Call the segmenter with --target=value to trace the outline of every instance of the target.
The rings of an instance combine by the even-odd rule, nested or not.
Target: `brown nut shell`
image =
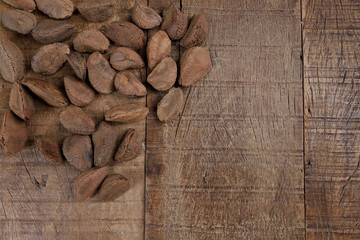
[[[90,83],[95,90],[100,93],[105,94],[110,94],[114,89],[114,78],[116,73],[114,69],[112,69],[108,61],[102,54],[98,52],[93,52],[89,57],[87,61],[87,65],[89,78]]]
[[[104,21],[110,18],[113,14],[115,10],[116,4],[116,0],[84,0],[78,3],[77,4],[77,8],[79,11],[82,17],[89,21],[94,22],[99,22]]]
[[[51,139],[48,137],[41,136],[37,136],[36,138],[35,136],[35,145],[38,151],[44,158],[53,163],[60,164],[64,161],[63,155],[62,155],[61,151],[60,146]]]
[[[89,104],[93,101],[95,97],[95,93],[93,89],[86,83],[77,79],[76,77],[71,75],[68,75],[64,77],[64,84],[66,93],[70,101],[75,105],[81,107],[85,106]]]
[[[188,20],[186,15],[183,14],[175,4],[174,4],[164,10],[163,15],[163,22],[161,27],[161,31],[162,30],[166,31],[170,38],[175,41],[180,39],[185,35],[187,28],[188,24]]]
[[[38,49],[33,56],[31,62],[31,66],[34,71],[34,72],[39,73],[46,75],[51,75],[56,73],[63,65],[66,61],[66,58],[67,54],[70,54],[70,50],[68,45],[63,43],[54,43],[52,44],[46,45]]]
[[[1,0],[4,2],[10,5],[15,8],[23,10],[30,12],[34,11],[36,9],[36,5],[34,1],[35,0]]]
[[[69,106],[69,107],[60,113],[60,121],[63,127],[69,131],[76,134],[87,135],[94,133],[95,129],[95,124],[93,120],[80,108],[75,106]]]
[[[157,105],[157,115],[159,119],[159,120],[164,122],[172,120],[178,116],[181,113],[183,106],[184,101],[183,96],[182,90],[179,88],[172,88]]]
[[[149,40],[147,47],[147,51],[148,65],[151,70],[164,58],[169,56],[171,52],[171,41],[168,36],[166,32],[160,30],[152,36]]]
[[[8,154],[13,154],[19,152],[25,145],[28,137],[26,125],[24,121],[18,118],[9,110],[4,114],[0,138],[5,151]]]
[[[28,78],[23,80],[22,84],[27,87],[36,95],[44,101],[51,106],[58,107],[63,107],[67,105],[68,105],[68,100],[65,95],[57,86],[52,83],[43,80],[31,78]]]
[[[183,86],[190,86],[202,78],[210,71],[211,67],[211,60],[209,52],[205,49],[201,47],[194,47],[187,50],[182,56],[180,60],[180,73],[179,84]]]
[[[163,58],[160,62],[153,70],[149,75],[147,79],[147,83],[148,81],[156,90],[161,91],[166,91],[173,87],[176,81],[177,75],[177,65],[175,61],[171,58]]]
[[[71,67],[75,73],[77,77],[83,81],[85,81],[86,77],[87,69],[87,65],[86,58],[81,54],[77,52],[71,52],[66,58]]]
[[[3,12],[2,11],[1,17],[3,26],[13,31],[15,31],[21,34],[29,34],[34,27],[36,26],[37,22],[36,16],[32,14],[27,11],[19,10],[7,10]]]
[[[205,43],[208,33],[207,25],[205,16],[201,14],[195,14],[192,19],[189,27],[185,35],[182,39],[180,43],[181,46],[187,49],[192,47],[199,46],[203,45]]]
[[[22,119],[25,120],[29,120],[35,111],[34,101],[31,95],[26,91],[22,85],[17,82],[15,82],[12,87],[10,95],[9,105],[12,112]]]
[[[131,96],[142,97],[147,95],[147,91],[145,86],[141,83],[135,75],[129,71],[125,71],[118,73],[115,78],[115,87],[118,92],[124,95]]]
[[[98,168],[93,168],[80,174],[76,179],[74,184],[73,191],[75,196],[77,200],[84,200],[93,197],[101,185],[102,183],[109,173],[109,167],[105,166],[104,167]]]
[[[39,21],[31,33],[32,37],[37,41],[44,44],[49,44],[57,42],[61,42],[66,40],[68,39],[74,34],[75,28],[74,24],[68,21],[58,20],[44,19]]]
[[[129,69],[130,68],[141,68],[145,66],[144,62],[139,54],[133,50],[129,48],[123,47],[119,47],[112,53],[110,58],[110,62],[113,68],[120,71]]]
[[[108,164],[113,160],[116,149],[118,142],[118,134],[115,128],[109,124],[105,122],[101,122],[99,125],[98,129],[96,131],[92,136],[92,138],[94,146],[94,165],[97,166],[104,166]]]
[[[143,49],[145,45],[145,36],[144,32],[135,25],[129,22],[121,21],[116,21],[109,24],[105,25],[103,25],[100,29],[100,31],[117,45],[120,46],[132,48],[132,49],[137,50]]]
[[[62,19],[69,18],[73,13],[75,9],[75,6],[72,0],[35,0],[38,9],[47,15],[52,18],[58,19]]]
[[[105,119],[106,121],[115,122],[127,123],[141,121],[139,120],[145,119],[149,112],[149,108],[145,107],[135,104],[127,104],[125,105],[116,106],[112,108],[105,113]]]
[[[99,191],[99,196],[100,200],[105,201],[114,201],[130,189],[130,184],[129,180],[120,174],[110,174],[104,181]]]
[[[93,149],[91,141],[91,139],[89,136],[73,135],[65,138],[62,147],[63,153],[66,159],[71,165],[80,170],[83,171],[90,170],[93,165]]]
[[[141,141],[140,141],[138,132],[134,129],[129,129],[125,134],[116,152],[115,156],[115,160],[121,162],[129,161],[139,156],[143,150]]]
[[[139,27],[143,29],[151,29],[156,27],[160,25],[162,20],[161,16],[153,9],[152,8],[142,4],[136,3],[131,12],[132,16],[132,21]]]
[[[109,49],[110,43],[106,36],[99,31],[94,29],[90,30],[86,30],[78,34],[73,41],[74,49],[79,52],[94,52],[98,51],[101,52],[105,52]]]
[[[11,82],[19,81],[24,78],[25,74],[25,58],[23,53],[18,46],[9,40],[5,39],[0,39],[0,71],[1,75],[6,81]]]

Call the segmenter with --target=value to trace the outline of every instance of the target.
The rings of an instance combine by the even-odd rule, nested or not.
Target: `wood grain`
[[[182,0],[183,11],[190,16],[197,11],[203,13],[207,16],[210,36],[205,47],[210,50],[213,66],[210,74],[192,87],[184,90],[186,94],[186,101],[182,115],[175,121],[164,124],[158,121],[155,114],[155,107],[162,95],[153,94],[148,96],[147,104],[152,109],[147,121],[145,236],[149,239],[305,239],[304,217],[303,158],[303,104],[301,70],[301,49],[300,2],[295,0],[287,1],[260,1]]]
[[[305,109],[306,199],[306,219],[307,239],[360,239],[360,230],[359,226],[360,210],[359,169],[360,142],[359,121],[360,117],[359,106],[359,58],[358,53],[360,49],[359,42],[359,17],[360,5],[354,1],[348,0],[317,0],[313,1],[307,0],[303,2],[304,81],[305,89]]]
[[[144,233],[144,154],[132,161],[112,167],[112,172],[121,173],[130,179],[131,189],[114,202],[106,203],[100,202],[97,197],[88,201],[76,201],[72,193],[72,185],[79,172],[67,163],[61,166],[56,166],[46,161],[33,147],[33,138],[37,135],[47,135],[61,142],[69,133],[59,124],[59,114],[63,109],[49,107],[40,100],[36,100],[36,115],[26,124],[29,130],[30,138],[27,148],[17,154],[10,156],[5,155],[1,147],[0,156],[0,239],[28,240],[33,239],[39,240],[58,239],[64,240],[85,239],[130,239],[143,239]],[[34,41],[30,35],[24,36],[12,32],[0,26],[0,37],[11,39],[25,52],[28,71],[27,76],[38,77],[53,82],[59,86],[63,85],[63,76],[73,72],[67,63],[56,75],[48,77],[38,75],[30,70],[30,61],[33,53],[42,45]],[[103,119],[104,112],[114,106],[120,104],[131,103],[146,104],[145,98],[135,99],[125,98],[115,92],[109,95],[97,95],[95,101],[83,109],[98,123]],[[130,10],[135,2],[131,0],[125,1],[119,0],[115,15],[107,22],[115,20],[129,20]],[[8,108],[8,104],[11,84],[0,78],[0,118]],[[68,20],[75,24],[77,33],[86,29],[99,28],[103,23],[88,23],[77,13]],[[116,124],[120,137],[130,127],[138,129],[143,140],[145,136],[145,121],[137,123],[124,125]],[[0,1],[0,12],[11,8]],[[145,69],[137,72],[145,80]],[[36,15],[38,19],[46,17],[37,11]]]

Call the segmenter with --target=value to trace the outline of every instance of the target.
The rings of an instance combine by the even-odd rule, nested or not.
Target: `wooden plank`
[[[358,54],[360,47],[358,43],[360,32],[358,27],[360,6],[357,2],[349,0],[316,0],[312,1],[306,0],[303,4],[303,20],[304,28],[303,32],[304,50],[305,118],[306,192],[306,225],[307,239],[360,239],[360,230],[358,223],[360,216],[359,172],[360,134],[359,128],[360,112],[358,111],[360,98],[358,94],[359,62]]]
[[[37,135],[47,135],[59,140],[59,144],[69,133],[59,124],[59,113],[64,109],[48,107],[40,101],[36,99],[36,114],[27,124],[29,130],[30,138],[27,148],[19,153],[12,156],[6,156],[1,148],[0,157],[0,239],[26,240],[31,239],[41,240],[54,239],[102,239],[143,239],[144,233],[144,154],[130,162],[112,167],[112,172],[122,173],[130,179],[131,189],[114,202],[106,203],[100,202],[97,197],[91,200],[82,202],[75,199],[72,193],[72,184],[79,172],[67,163],[61,166],[55,166],[41,157],[33,147],[33,137]],[[72,73],[70,67],[66,64],[59,73],[49,77],[41,76],[30,71],[30,61],[33,54],[41,45],[33,40],[31,36],[22,36],[0,27],[0,37],[14,40],[25,53],[28,69],[28,76],[39,77],[53,82],[59,85],[63,84],[62,76],[67,73]],[[115,105],[134,102],[143,105],[147,104],[145,98],[135,99],[125,98],[115,92],[109,95],[98,95],[93,103],[83,109],[98,123],[103,119],[104,112]],[[129,20],[130,10],[135,2],[130,0],[126,1],[119,0],[115,16],[107,22],[118,20]],[[9,95],[12,84],[0,79],[0,118],[8,108]],[[76,32],[99,27],[105,23],[87,23],[77,13],[68,20],[76,24]],[[130,127],[138,129],[143,139],[145,138],[145,121],[137,123],[116,126],[120,136]],[[0,2],[0,12],[11,8],[7,5]],[[138,73],[145,80],[145,68]],[[44,14],[36,13],[38,19],[44,18]],[[148,1],[142,0],[143,4]]]
[[[265,239],[305,239],[304,219],[303,156],[303,104],[301,70],[301,46],[300,5],[299,1],[260,1],[182,0],[182,6],[185,13],[190,15],[196,12],[204,13],[207,17],[209,30],[209,38],[205,47],[210,50],[213,66],[209,75],[189,89],[185,89],[187,98],[183,113],[176,121],[169,123],[161,123],[156,119],[155,107],[162,95],[149,95],[146,101],[152,112],[147,119],[146,152],[146,200],[145,233],[146,239]]]

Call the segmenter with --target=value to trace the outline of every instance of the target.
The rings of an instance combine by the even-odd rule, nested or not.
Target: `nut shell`
[[[70,164],[76,168],[82,171],[85,171],[90,169],[93,165],[93,150],[90,136],[73,135],[65,138],[63,144],[62,149],[65,157]]]
[[[87,135],[94,133],[95,129],[95,124],[93,120],[80,108],[75,106],[69,106],[69,107],[60,113],[60,121],[63,127],[69,131],[76,134]]]
[[[21,34],[29,34],[36,25],[37,24],[37,20],[35,16],[27,11],[17,10],[9,10],[2,12],[1,17],[3,26],[13,31],[15,31]]]
[[[117,122],[125,123],[136,122],[146,118],[149,112],[149,110],[147,107],[143,107],[136,104],[128,104],[124,105],[116,106],[112,108],[105,113],[105,119],[106,121]]]
[[[6,81],[11,82],[19,81],[24,78],[25,74],[25,58],[23,53],[17,45],[9,40],[5,39],[0,39],[0,71],[1,75]]]
[[[9,105],[12,112],[22,119],[25,120],[29,120],[35,111],[34,101],[31,95],[26,91],[22,85],[17,82],[15,82],[12,87],[10,95]]]
[[[189,27],[185,35],[182,39],[180,43],[181,46],[187,49],[192,47],[199,46],[203,45],[205,43],[208,33],[207,25],[205,16],[201,14],[195,14],[192,19]]]
[[[58,20],[46,19],[44,19],[39,21],[31,33],[32,37],[37,41],[44,44],[49,44],[57,42],[61,42],[64,41],[68,39],[74,34],[75,28],[74,24],[68,21]]]
[[[98,52],[93,52],[89,57],[87,61],[87,65],[89,78],[90,83],[95,90],[100,93],[105,94],[110,94],[114,89],[114,79],[116,72],[111,67],[108,61],[103,55]]]
[[[129,180],[120,174],[112,174],[107,177],[104,181],[99,191],[99,196],[100,200],[105,201],[113,201],[120,197],[123,194],[130,189],[130,184]]]
[[[103,52],[107,51],[110,45],[109,41],[104,34],[97,30],[85,30],[77,35],[73,41],[74,49],[79,52],[97,52],[95,51]]]
[[[47,15],[52,18],[58,19],[62,19],[69,18],[73,13],[75,9],[74,3],[70,0],[35,0],[38,9]]]
[[[152,36],[149,40],[147,47],[147,51],[148,65],[151,70],[164,58],[169,56],[171,52],[171,41],[168,36],[166,32],[160,30]]]
[[[97,190],[98,190],[102,183],[109,173],[109,167],[105,166],[103,167],[97,168],[93,168],[80,174],[76,179],[74,183],[73,191],[75,196],[77,200],[83,200],[88,199],[94,196]]]
[[[173,120],[175,118],[181,113],[183,106],[184,101],[183,96],[182,90],[179,88],[172,88],[157,105],[157,115],[159,119],[159,120],[164,122]]]
[[[18,152],[22,149],[23,149],[26,143],[28,137],[27,130],[25,122],[18,118],[9,110],[5,113],[5,114],[3,118],[2,128],[0,137],[2,145],[3,145],[5,152],[9,154],[13,154]]]

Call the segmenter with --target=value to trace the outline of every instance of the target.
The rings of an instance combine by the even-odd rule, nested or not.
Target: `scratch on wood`
[[[174,140],[176,141],[177,136],[179,127],[182,120],[186,105],[187,105],[188,99],[191,91],[191,87],[190,87],[188,92],[186,98],[181,114],[179,118],[179,119],[176,129]]]
[[[345,193],[345,189],[348,184],[349,183],[351,179],[359,168],[360,166],[360,155],[358,161],[358,162],[356,167],[354,171],[352,173],[348,178],[346,182],[343,186],[341,192],[340,196],[341,195],[338,205],[339,207],[344,197]]]

